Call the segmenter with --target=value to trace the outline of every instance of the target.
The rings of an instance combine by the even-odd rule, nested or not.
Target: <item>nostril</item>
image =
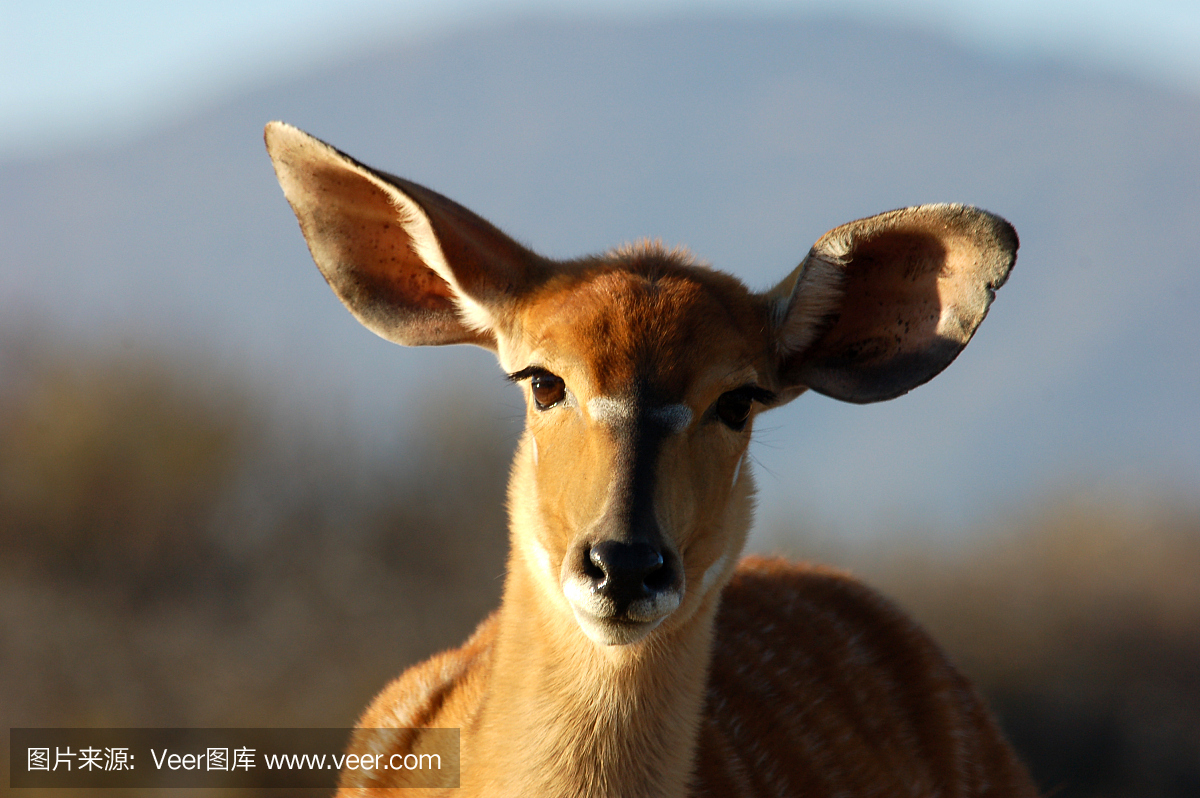
[[[597,550],[595,546],[588,550],[587,556],[584,560],[583,567],[584,574],[590,579],[599,587],[605,581],[607,573],[603,556]]]
[[[664,568],[664,558],[657,548],[643,542],[627,543],[616,541],[603,541],[592,546],[588,552],[585,572],[592,579],[596,589],[606,590],[616,597],[631,599],[663,590],[671,585],[673,578],[669,568]]]
[[[650,591],[655,593],[665,591],[671,588],[675,581],[673,571],[670,566],[662,562],[660,556],[660,565],[648,573],[644,579],[644,584]]]

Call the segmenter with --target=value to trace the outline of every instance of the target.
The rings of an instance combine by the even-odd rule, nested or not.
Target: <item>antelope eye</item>
[[[559,377],[549,373],[535,374],[531,379],[531,388],[536,405],[541,410],[549,409],[565,399],[565,382]]]
[[[754,399],[745,389],[740,389],[724,393],[717,400],[715,407],[716,416],[728,427],[735,431],[742,431],[745,427]]]

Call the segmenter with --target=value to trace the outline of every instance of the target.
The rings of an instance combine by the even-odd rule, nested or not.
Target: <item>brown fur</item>
[[[374,171],[290,127],[272,123],[267,144],[318,265],[341,298],[369,328],[402,344],[474,342],[495,350],[503,368],[523,381],[528,413],[509,483],[511,549],[502,604],[465,645],[410,669],[384,690],[363,715],[352,754],[430,751],[427,728],[460,728],[461,787],[443,793],[464,796],[1033,796],[1035,791],[976,694],[923,632],[891,604],[842,573],[775,560],[750,559],[735,568],[752,519],[753,482],[744,462],[756,413],[813,387],[852,402],[897,396],[935,375],[965,346],[1015,259],[1016,235],[999,217],[961,206],[920,206],[841,226],[821,239],[800,266],[771,291],[756,295],[730,276],[696,265],[685,253],[646,244],[599,257],[555,264],[529,252],[468,211],[423,187]],[[596,559],[609,544],[661,557],[628,600],[617,593],[617,563]],[[344,797],[372,788],[404,786],[405,770],[343,773]],[[560,381],[547,406],[535,402],[538,375]],[[744,420],[722,402],[754,397]]]

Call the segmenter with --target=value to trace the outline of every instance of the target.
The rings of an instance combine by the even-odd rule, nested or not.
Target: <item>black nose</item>
[[[671,566],[664,561],[662,553],[656,548],[645,542],[628,543],[610,540],[594,544],[588,551],[588,563],[585,570],[592,581],[594,589],[610,597],[621,610],[632,601],[652,596],[671,587],[674,581]]]

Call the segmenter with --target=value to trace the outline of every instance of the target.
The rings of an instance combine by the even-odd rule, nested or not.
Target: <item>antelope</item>
[[[406,754],[428,750],[427,728],[459,728],[461,787],[440,794],[472,796],[1034,796],[1035,789],[979,696],[926,633],[887,600],[839,570],[769,558],[739,559],[750,529],[754,488],[746,453],[756,416],[811,390],[850,403],[894,399],[939,374],[967,344],[1015,261],[1018,239],[1009,222],[971,206],[943,204],[905,208],[845,224],[822,236],[797,267],[771,290],[755,294],[733,277],[699,264],[685,251],[647,242],[561,263],[539,256],[480,217],[428,188],[366,166],[292,126],[272,121],[264,131],[268,152],[315,262],[334,292],[365,327],[386,339],[407,346],[469,343],[492,350],[511,381],[520,385],[528,408],[509,483],[510,549],[501,604],[463,645],[410,668],[384,689],[362,715],[352,751]],[[343,797],[409,784],[406,771],[381,768],[342,773]]]

